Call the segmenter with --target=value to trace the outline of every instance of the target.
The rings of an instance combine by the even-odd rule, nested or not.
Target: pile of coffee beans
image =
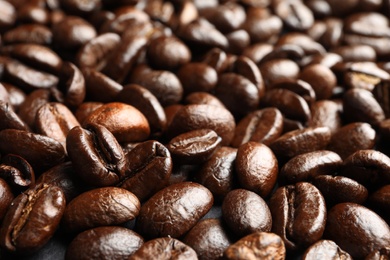
[[[111,259],[305,259],[390,259],[390,0],[9,0],[0,1],[0,259]]]

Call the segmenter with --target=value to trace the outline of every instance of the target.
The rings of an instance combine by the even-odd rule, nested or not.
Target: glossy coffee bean
[[[43,25],[35,24],[22,24],[9,30],[4,33],[2,38],[4,42],[8,44],[21,43],[28,43],[46,45],[50,45],[53,41],[53,34],[51,30],[47,26]]]
[[[18,192],[23,191],[35,185],[35,174],[33,169],[29,163],[23,158],[17,155],[9,154],[2,157],[0,163],[1,161],[0,168],[0,178],[4,179],[10,185],[14,192]]]
[[[107,103],[93,111],[83,122],[83,126],[93,123],[102,125],[108,129],[115,137],[119,142],[126,142],[143,141],[149,136],[150,132],[150,128],[147,120],[143,114],[137,109],[133,106],[118,102],[114,102],[110,103]]]
[[[197,129],[211,129],[215,131],[222,139],[221,145],[228,145],[231,141],[233,137],[235,126],[235,122],[233,117],[231,113],[226,109],[222,107],[218,107],[209,105],[187,105],[182,108],[176,113],[168,127],[167,133],[170,137],[174,137],[182,133]]]
[[[120,225],[137,217],[140,209],[140,203],[137,197],[132,193],[124,189],[115,187],[104,187],[95,189],[82,193],[71,201],[66,207],[62,220],[62,224],[66,231],[72,233],[80,232],[91,228],[110,225]]]
[[[332,100],[321,100],[312,104],[310,108],[311,110],[311,117],[308,123],[308,127],[322,127],[326,126],[330,128],[332,134],[336,132],[342,125],[342,107],[336,102]]]
[[[213,95],[206,92],[194,92],[186,96],[184,100],[185,104],[203,104],[208,105],[219,106],[225,108],[224,104],[216,97]]]
[[[195,130],[181,134],[175,137],[168,143],[167,147],[171,154],[174,160],[183,164],[199,164],[204,162],[208,160],[219,146],[222,140],[215,131],[207,129],[199,129]]]
[[[1,195],[0,204],[0,221],[2,221],[6,213],[14,198],[13,192],[12,192],[11,188],[5,180],[1,178],[0,181],[0,197]]]
[[[80,124],[83,124],[84,120],[95,110],[104,104],[101,102],[83,102],[76,110],[74,113],[74,114],[76,118]]]
[[[0,243],[2,247],[8,251],[15,252],[21,254],[30,254],[38,250],[46,244],[53,235],[59,225],[65,209],[66,203],[64,194],[59,187],[43,184],[30,189],[16,197],[9,208],[3,220],[2,226],[0,230]]]
[[[23,121],[31,128],[33,129],[35,126],[35,116],[39,108],[44,104],[49,102],[50,98],[50,93],[48,90],[44,89],[39,89],[41,90],[36,90],[32,92],[27,96],[25,100],[21,105],[19,109],[18,114]]]
[[[352,260],[352,258],[348,253],[343,250],[334,242],[330,240],[320,240],[311,246],[307,249],[302,257],[305,260],[318,259],[318,257],[326,259],[339,259]]]
[[[293,185],[285,186],[278,188],[272,196],[269,203],[271,212],[273,219],[272,231],[282,237],[286,247],[289,250],[296,250],[300,248],[305,248],[320,240],[325,229],[326,220],[327,216],[327,212],[324,198],[318,189],[313,185],[307,182],[300,182]]]
[[[104,186],[115,185],[125,178],[127,167],[127,162],[121,147],[111,132],[103,126],[96,124],[87,125],[87,129],[77,126],[71,129],[68,134],[66,140],[66,146],[71,162],[84,182],[90,185],[97,186]]]
[[[338,130],[333,134],[331,139],[327,147],[327,149],[335,152],[339,154],[342,159],[346,158],[355,152],[359,150],[371,149],[375,146],[376,133],[374,129],[367,123],[358,122],[345,125]]]
[[[279,16],[284,22],[287,26],[295,30],[301,31],[307,29],[311,27],[314,21],[314,17],[312,11],[304,4],[299,1],[295,2],[276,1],[273,6],[275,14]]]
[[[213,197],[210,191],[203,186],[192,182],[180,182],[182,183],[173,184],[161,190],[151,197],[142,207],[136,223],[136,231],[137,231],[146,238],[153,238],[165,236],[169,236],[173,238],[180,237],[192,228],[210,209],[213,203]]]
[[[329,142],[331,137],[330,131],[328,127],[317,127],[315,128],[308,128],[295,130],[290,132],[286,133],[270,144],[270,147],[274,153],[278,156],[287,157],[291,158],[300,154],[325,149]]]
[[[202,167],[196,175],[195,180],[210,190],[214,196],[215,200],[222,201],[226,194],[233,189],[236,172],[235,171],[234,162],[236,158],[237,153],[237,149],[229,147],[223,146],[216,150],[214,154],[204,163]]]
[[[68,246],[66,252],[65,259],[85,259],[89,258],[114,259],[127,259],[143,245],[143,238],[132,230],[123,227],[115,226],[105,226],[101,227],[98,227],[87,230],[77,235]]]
[[[237,173],[237,177],[238,181],[243,188],[250,190],[258,194],[264,198],[268,196],[272,190],[276,182],[278,174],[278,162],[272,150],[263,144],[254,142],[249,142],[240,146],[237,151],[237,155],[235,163],[235,169]]]
[[[158,238],[152,239],[143,244],[134,254],[129,257],[129,260],[153,259],[157,258],[163,260],[176,259],[180,259],[197,260],[198,258],[196,252],[189,246],[178,240],[174,238],[168,237],[162,237]]]
[[[323,65],[317,64],[318,65],[313,65],[305,67],[301,72],[299,78],[304,81],[310,84],[313,88],[316,94],[317,100],[327,99],[331,97],[334,89],[336,85],[336,77],[332,71],[327,67]]]
[[[216,70],[212,67],[204,63],[196,62],[191,62],[181,66],[177,74],[177,75],[181,82],[184,90],[184,93],[187,94],[195,92],[211,92],[216,85],[218,80],[218,76]]]
[[[363,258],[373,251],[389,245],[390,241],[390,229],[386,222],[375,213],[372,211],[360,205],[352,203],[341,203],[334,206],[328,213],[325,236],[337,243],[340,247],[342,249],[349,253],[354,258]]]
[[[242,189],[236,189],[229,192],[225,197],[222,204],[222,216],[229,229],[233,231],[237,236],[242,237],[258,231],[263,232],[269,232],[271,229],[273,220],[272,219],[271,213],[265,201],[257,194],[248,190]]]
[[[163,145],[156,141],[150,140],[139,144],[134,148],[125,154],[127,161],[126,176],[124,180],[119,183],[119,186],[128,190],[138,197],[138,199],[142,202],[148,199],[158,191],[165,187],[168,183],[172,170],[173,165],[171,156],[168,149]]]
[[[264,80],[265,86],[268,88],[279,82],[293,79],[297,79],[299,74],[300,69],[296,63],[290,60],[284,59],[276,59],[274,60],[267,61],[263,63],[259,67]]]
[[[226,228],[220,219],[210,218],[199,221],[184,237],[183,242],[195,250],[199,259],[218,259],[222,257],[223,253],[228,246],[232,243],[232,235],[228,233]]]
[[[277,235],[273,233],[267,232],[255,232],[242,238],[226,249],[224,253],[224,258],[231,260],[258,259],[271,259],[280,260],[285,259],[286,255],[286,251],[283,240]]]
[[[309,181],[313,180],[316,176],[329,174],[330,175],[337,173],[341,167],[343,162],[339,155],[333,152],[325,150],[317,150],[319,151],[310,152],[298,155],[294,157],[290,160],[281,168],[280,172],[280,176],[285,182],[289,183],[294,183],[304,181]]]
[[[1,130],[6,129],[12,129],[28,131],[30,130],[26,123],[22,121],[20,117],[15,113],[11,105],[7,102],[0,101],[0,128]]]
[[[390,185],[384,185],[369,196],[369,203],[368,205],[386,220],[388,221],[389,220],[390,212],[389,202],[390,202],[389,198],[390,196]]]

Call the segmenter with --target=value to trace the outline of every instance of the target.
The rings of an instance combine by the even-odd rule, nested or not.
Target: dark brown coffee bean
[[[249,114],[241,120],[237,125],[235,131],[234,137],[230,145],[234,147],[238,147],[241,145],[250,141],[259,142],[268,145],[278,138],[281,134],[283,129],[283,116],[277,108],[267,108],[255,111]]]
[[[302,97],[295,93],[287,89],[278,88],[280,89],[272,89],[267,91],[261,102],[262,105],[268,107],[275,107],[286,117],[290,119],[297,120],[301,122],[305,122],[309,120],[311,116],[311,112],[308,104]]]
[[[91,0],[87,2],[81,2],[73,0],[66,0],[61,2],[61,7],[62,7],[69,12],[73,14],[77,14],[81,16],[90,14],[100,9],[102,4],[102,0]]]
[[[195,177],[196,181],[203,185],[211,191],[215,199],[215,200],[222,201],[226,194],[233,189],[234,185],[234,175],[235,177],[234,162],[236,158],[237,149],[232,148],[224,146],[216,150],[214,154],[210,158],[202,167],[196,175]]]
[[[142,207],[136,223],[136,230],[146,238],[152,238],[165,236],[176,237],[180,237],[192,228],[210,209],[213,203],[213,197],[210,191],[203,186],[202,185],[190,182],[180,182],[182,183],[173,184],[161,190],[149,199]]]
[[[0,1],[0,9],[2,10],[1,14],[0,23],[0,31],[2,32],[4,31],[13,25],[16,20],[17,16],[17,13],[13,5],[10,3],[6,1]]]
[[[318,257],[329,259],[333,259],[335,260],[337,259],[352,260],[352,258],[348,253],[343,250],[334,242],[330,240],[321,240],[311,246],[305,251],[303,256],[302,257],[303,260],[311,260],[318,259]]]
[[[368,255],[367,256],[365,259],[366,260],[376,260],[389,259],[390,257],[390,249],[389,247],[385,247],[378,250],[375,250]]]
[[[248,190],[242,189],[236,189],[229,192],[225,197],[222,204],[222,216],[227,225],[237,236],[242,237],[255,232],[270,232],[272,225],[272,218],[271,213],[265,201],[257,194]]]
[[[11,187],[15,192],[19,192],[31,187],[35,186],[35,175],[34,171],[29,163],[23,158],[19,156],[11,154],[6,155],[1,158],[0,172],[0,178],[4,179]]]
[[[105,187],[88,191],[81,194],[72,200],[66,207],[62,221],[62,224],[67,232],[79,232],[88,229],[101,226],[114,225],[122,224],[133,219],[138,215],[140,208],[140,203],[137,197],[132,193],[124,189],[116,187]]]
[[[8,44],[23,43],[28,43],[46,45],[50,45],[53,40],[53,35],[51,30],[47,27],[43,25],[35,24],[22,24],[7,31],[3,34],[3,38],[4,43]]]
[[[314,128],[308,128],[295,130],[290,132],[286,133],[270,144],[270,147],[277,156],[286,157],[291,158],[300,154],[311,152],[318,150],[322,150],[326,148],[331,138],[330,128],[326,127],[318,127]]]
[[[180,80],[182,84],[185,95],[195,92],[211,92],[216,85],[218,80],[218,76],[216,70],[212,67],[204,63],[195,62],[191,62],[184,65],[180,68],[177,75]]]
[[[268,196],[272,190],[276,182],[278,174],[278,161],[270,148],[264,144],[253,142],[249,142],[242,145],[238,148],[236,161],[235,162],[235,169],[237,173],[237,177],[241,187],[252,191],[264,198]]]
[[[317,64],[315,65],[306,66],[301,72],[299,77],[300,79],[309,83],[315,91],[317,100],[325,99],[329,99],[332,95],[334,89],[336,85],[336,77],[332,71],[327,67],[323,65]]]
[[[99,102],[103,102],[107,103],[109,102],[113,102],[118,94],[124,87],[118,83],[107,76],[93,69],[87,69],[83,69],[83,74],[85,79],[85,83],[87,95],[87,97],[91,100]]]
[[[125,180],[120,183],[119,186],[128,190],[135,194],[141,202],[143,202],[148,199],[158,191],[165,187],[168,183],[172,170],[172,160],[169,152],[167,148],[157,141],[150,140],[139,144],[131,150],[125,155],[128,161],[127,171]]]
[[[191,53],[187,46],[176,37],[167,37],[163,36],[153,39],[149,44],[147,50],[147,57],[150,64],[153,68],[158,69],[173,70],[178,68],[187,63],[191,60]]]
[[[348,177],[357,181],[365,186],[365,187],[370,188],[384,185],[390,183],[390,176],[389,172],[390,162],[390,158],[386,155],[378,151],[374,150],[359,150],[352,154],[344,160],[342,175]]]
[[[342,62],[342,58],[340,55],[333,53],[319,53],[321,54],[316,54],[311,56],[311,59],[308,65],[319,64],[323,65],[329,68],[331,68],[336,64],[340,62]]]
[[[294,157],[290,160],[281,168],[280,173],[280,177],[288,183],[295,183],[305,181],[312,181],[315,177],[320,175],[335,174],[341,167],[343,162],[338,154],[330,151],[324,150],[319,150],[298,155]]]
[[[175,137],[168,143],[167,147],[171,154],[173,159],[182,164],[199,164],[207,161],[219,146],[222,140],[215,131],[208,129],[199,129],[195,130],[181,134]]]
[[[108,186],[117,184],[126,177],[127,166],[127,162],[121,147],[113,135],[108,129],[101,125],[95,124],[88,124],[86,129],[76,126],[70,130],[66,138],[66,146],[68,153],[73,165],[84,182],[94,186]]]
[[[50,94],[49,90],[44,89],[40,89],[32,92],[27,96],[25,100],[21,105],[19,109],[18,114],[23,121],[31,128],[33,129],[35,126],[35,117],[37,112],[40,107],[46,103],[48,103],[50,99]]]
[[[26,98],[26,94],[19,88],[13,85],[8,83],[3,82],[1,83],[0,84],[4,87],[0,87],[0,93],[1,91],[0,96],[2,96],[1,100],[6,101],[8,101],[12,106],[15,112],[18,112],[21,105],[25,100]],[[4,94],[3,90],[8,93]]]
[[[102,227],[98,227],[87,230],[77,235],[69,245],[66,251],[65,259],[71,259],[78,260],[90,258],[112,259],[119,260],[123,259],[123,260],[127,259],[143,245],[143,238],[132,230],[123,227],[113,226],[106,226]]]
[[[29,131],[30,130],[26,123],[22,121],[20,117],[16,114],[10,104],[2,101],[0,101],[0,128],[1,130],[6,129],[13,129]]]
[[[259,96],[260,96],[258,88],[251,81],[244,77],[238,74],[234,73],[223,73],[219,78],[218,83],[215,88],[215,93],[216,97],[220,99],[230,112],[237,117],[241,117],[253,111],[258,107],[259,103]]]
[[[85,189],[85,188],[71,162],[70,161],[63,163],[59,164],[42,173],[36,181],[36,185],[44,184],[53,185],[60,187],[63,191],[67,202],[69,202],[75,197],[82,193]]]
[[[79,51],[76,57],[76,64],[82,69],[87,68],[94,69],[99,71],[105,67],[107,62],[107,58],[112,54],[118,46],[120,42],[120,36],[114,33],[104,33],[92,39],[84,45]]]
[[[343,59],[343,61],[348,62],[354,62],[371,61],[375,61],[377,58],[375,50],[370,46],[366,45],[349,45],[347,46],[339,46],[330,50],[333,52],[340,55]]]
[[[59,225],[65,209],[66,203],[64,195],[61,189],[55,186],[43,184],[30,189],[16,197],[5,215],[0,232],[0,245],[8,251],[24,254],[30,254],[38,250],[47,243],[54,233]]]
[[[263,77],[266,88],[271,88],[275,84],[282,81],[293,80],[297,79],[299,74],[300,69],[296,63],[290,60],[284,59],[275,59],[277,60],[272,60],[262,63],[259,68]]]
[[[373,192],[369,197],[368,202],[369,207],[371,208],[380,215],[389,223],[390,218],[390,185],[386,185]]]
[[[37,175],[65,160],[65,151],[62,145],[57,141],[49,137],[20,130],[7,129],[0,132],[0,152],[3,154],[13,154],[21,156],[29,162]]]
[[[314,178],[312,182],[322,193],[326,201],[328,206],[338,204],[336,203],[350,202],[359,204],[363,204],[366,200],[368,196],[368,192],[366,188],[362,185],[355,181],[346,177],[340,176],[321,175]]]
[[[235,123],[234,119],[232,115],[226,108],[209,105],[187,105],[180,109],[174,116],[172,120],[171,124],[168,125],[167,133],[170,137],[174,137],[178,135],[192,130],[201,129],[210,129],[215,131],[222,139],[221,145],[228,145],[231,141],[234,135]]]
[[[203,9],[201,15],[204,17],[215,26],[219,30],[223,33],[227,33],[232,31],[240,27],[246,19],[246,15],[245,11],[242,6],[232,2],[227,3],[213,7]]]
[[[133,106],[139,110],[145,116],[148,121],[150,128],[151,133],[158,136],[165,130],[167,121],[165,113],[163,108],[158,100],[150,91],[143,87],[139,85],[135,84],[129,84],[124,87],[116,97],[116,100]]]
[[[312,86],[308,83],[302,80],[287,80],[289,81],[284,81],[277,83],[272,86],[273,89],[285,89],[291,91],[300,96],[307,102],[309,106],[313,104],[315,102],[316,98],[316,94]]]
[[[285,259],[286,255],[286,251],[283,240],[277,235],[273,233],[267,232],[255,232],[251,234],[242,238],[232,245],[227,248],[224,253],[224,258],[231,260],[258,259],[271,259],[280,260]]]
[[[271,60],[280,59],[289,59],[295,61],[293,62],[301,63],[305,55],[304,51],[303,50],[300,46],[296,45],[289,44],[285,44],[274,48],[271,52],[264,56],[261,61],[263,63]]]
[[[190,94],[186,96],[186,97],[184,100],[185,104],[203,104],[208,105],[219,106],[225,108],[224,104],[216,97],[213,95],[206,92],[194,92]]]
[[[8,184],[4,179],[0,178],[0,198],[1,196],[0,203],[0,221],[2,221],[9,207],[14,199],[14,196],[10,186]]]
[[[372,211],[360,205],[352,203],[340,203],[335,206],[328,212],[327,223],[325,232],[325,236],[337,243],[340,247],[342,249],[349,253],[354,258],[363,258],[373,251],[378,250],[390,244],[390,229],[386,222],[375,213]]]
[[[66,144],[66,138],[69,132],[72,128],[76,126],[81,126],[77,120],[74,116],[72,112],[64,105],[60,103],[52,103],[47,103],[41,106],[37,112],[35,119],[35,126],[38,133],[52,138],[60,142],[65,148]]]
[[[279,16],[287,26],[294,30],[302,31],[308,29],[313,25],[314,19],[313,13],[311,11],[307,6],[300,1],[275,1],[273,7],[275,14]]]
[[[78,107],[74,114],[76,118],[80,124],[83,124],[84,120],[94,111],[98,108],[104,104],[101,102],[84,102]]]
[[[374,126],[378,125],[381,121],[385,119],[384,111],[383,110],[371,92],[363,89],[350,89],[344,94],[343,99],[343,113],[349,122],[366,122],[371,124]]]
[[[197,260],[198,258],[196,252],[190,247],[179,240],[169,237],[161,237],[159,238],[153,239],[146,242],[132,255],[129,258],[129,260],[155,259],[157,258],[163,260],[177,259],[178,260]]]
[[[48,89],[57,86],[59,81],[58,77],[48,73],[36,70],[36,69],[25,65],[15,60],[8,60],[5,67],[5,76],[9,81],[17,86],[22,88],[27,91],[38,89]]]
[[[366,123],[352,123],[344,126],[331,135],[332,137],[327,147],[327,149],[335,152],[339,154],[342,159],[346,158],[355,152],[366,149],[372,149],[375,144],[376,133],[374,129],[370,125]]]
[[[183,88],[178,77],[174,73],[167,71],[163,70],[159,70],[141,69],[142,70],[134,69],[129,83],[134,83],[139,85],[149,90],[159,101],[163,107],[174,104],[178,103],[182,99],[183,93]]]
[[[222,257],[225,250],[232,242],[232,235],[229,234],[220,219],[212,218],[199,221],[184,237],[183,242],[195,250],[199,259],[218,259]]]
[[[308,55],[322,54],[326,53],[326,51],[324,47],[319,43],[314,40],[307,35],[303,33],[295,32],[290,32],[280,36],[275,46],[279,46],[287,44],[297,45],[297,46],[301,47],[305,54]]]
[[[83,126],[93,123],[100,124],[106,127],[115,137],[119,142],[126,142],[143,141],[149,136],[150,132],[150,128],[147,120],[143,114],[137,109],[133,106],[118,102],[114,102],[110,103],[107,103],[93,111],[83,122]]]
[[[327,126],[331,130],[332,134],[333,134],[341,128],[342,124],[342,117],[341,119],[342,111],[342,106],[338,103],[332,100],[321,100],[312,104],[311,108],[311,117],[308,123],[308,127],[323,127]]]
[[[241,29],[232,32],[226,35],[228,42],[228,46],[229,44],[227,51],[234,54],[238,55],[242,53],[245,49],[247,47],[250,45],[250,37],[247,31]]]
[[[282,237],[283,240],[287,249],[294,250],[307,247],[318,241],[322,236],[325,229],[326,218],[327,212],[324,198],[318,189],[312,184],[305,182],[299,182],[294,185],[290,185],[278,188],[271,198],[269,203],[271,212],[273,219],[272,231]]]
[[[92,39],[96,37],[97,33],[93,26],[83,19],[79,17],[71,16],[67,16],[60,21],[54,24],[52,29],[53,33],[53,43],[63,49],[67,49],[69,50],[76,49],[80,47]]]

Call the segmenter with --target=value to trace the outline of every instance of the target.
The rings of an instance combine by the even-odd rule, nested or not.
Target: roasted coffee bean
[[[299,182],[294,185],[290,185],[278,188],[272,196],[269,203],[270,210],[273,217],[272,231],[280,236],[283,240],[287,249],[290,250],[296,250],[300,248],[305,248],[320,240],[325,229],[326,220],[327,216],[327,212],[324,198],[318,189],[313,185],[307,182]]]
[[[350,62],[374,61],[376,60],[376,53],[374,49],[370,46],[366,45],[354,45],[350,46],[339,46],[335,48],[332,49],[332,53],[333,52],[340,55],[343,59],[343,61]]]
[[[203,186],[192,182],[180,182],[182,183],[173,184],[161,190],[151,197],[142,207],[136,223],[136,231],[138,232],[146,238],[153,238],[167,236],[174,238],[180,237],[192,228],[210,209],[213,203],[213,197],[210,191]]]
[[[93,123],[100,124],[107,128],[115,137],[119,142],[127,142],[142,141],[149,137],[150,132],[150,128],[147,120],[143,114],[137,109],[133,106],[118,102],[111,102],[103,105],[95,110],[83,121],[83,126]]]
[[[332,134],[332,137],[327,147],[327,149],[335,152],[339,154],[342,159],[346,158],[355,152],[360,150],[371,149],[373,148],[375,144],[376,134],[375,130],[367,123],[362,123],[358,122],[345,125]]]
[[[341,167],[343,162],[339,155],[333,152],[325,150],[319,150],[298,155],[294,157],[290,160],[281,168],[280,173],[280,178],[284,180],[286,183],[291,184],[304,181],[312,181],[316,176],[329,174],[331,175],[337,173]]]
[[[199,164],[204,162],[208,160],[219,146],[222,140],[215,131],[208,129],[200,129],[187,132],[179,135],[174,138],[168,143],[167,147],[170,152],[172,156],[174,161],[183,164]]]
[[[183,87],[184,93],[186,96],[190,93],[197,92],[211,92],[216,85],[218,80],[218,76],[216,70],[212,67],[204,63],[196,62],[190,62],[180,67],[179,71],[178,71],[177,75]]]
[[[113,102],[118,94],[123,88],[123,86],[102,73],[93,69],[86,68],[82,71],[84,76],[87,95],[88,99],[98,102],[103,102],[107,103],[109,102]]]
[[[65,259],[86,259],[90,258],[99,259],[97,258],[106,259],[127,259],[143,245],[143,238],[132,230],[123,227],[115,226],[105,226],[101,227],[98,227],[87,230],[77,235],[69,245],[66,251]]]
[[[0,163],[1,161],[0,168],[0,177],[5,180],[11,187],[16,192],[22,191],[35,185],[35,175],[34,171],[31,166],[26,160],[19,156],[11,154],[2,157]]]
[[[390,229],[386,222],[375,213],[372,211],[360,205],[352,203],[341,203],[336,205],[328,212],[326,228],[324,236],[332,240],[354,258],[364,258],[374,250],[378,250],[389,245],[390,243]]]
[[[215,88],[215,94],[217,98],[221,100],[228,110],[235,116],[239,118],[253,111],[258,107],[259,103],[259,91],[256,85],[254,84],[248,79],[238,74],[234,73],[225,73],[219,76],[218,83]]]
[[[390,258],[390,249],[389,247],[385,247],[378,250],[375,250],[368,255],[365,259],[366,260],[377,260],[386,259]]]
[[[14,199],[14,196],[10,186],[8,184],[4,179],[0,178],[0,222],[2,221],[9,207]]]
[[[33,168],[35,173],[38,175],[44,171],[64,161],[65,159],[65,151],[61,143],[49,137],[21,130],[8,129],[0,131],[0,150],[1,154],[13,154],[18,155],[25,159]]]
[[[234,147],[238,147],[241,145],[250,141],[259,142],[268,145],[274,141],[282,134],[283,126],[283,117],[280,111],[276,108],[265,108],[264,109],[255,111],[249,114],[241,120],[239,122],[236,127],[234,137],[230,145]]]
[[[32,188],[21,194],[14,199],[5,216],[0,231],[0,243],[2,247],[8,251],[15,252],[21,254],[30,254],[38,250],[47,243],[54,233],[59,225],[65,209],[66,203],[64,195],[60,187],[43,184]]]
[[[329,142],[331,138],[330,128],[326,127],[319,127],[313,128],[309,127],[309,128],[295,130],[290,132],[286,133],[270,144],[270,147],[274,153],[278,156],[291,158],[300,154],[325,149]]]
[[[26,123],[22,121],[20,117],[16,114],[10,104],[2,101],[0,101],[0,128],[1,130],[6,129],[12,129],[28,131],[30,130]]]
[[[124,189],[116,187],[104,187],[95,189],[82,193],[67,204],[62,220],[62,224],[66,231],[73,233],[79,232],[96,227],[112,225],[120,225],[137,217],[140,209],[140,203],[137,197],[132,193]]]
[[[308,55],[322,54],[326,52],[325,48],[319,43],[315,41],[307,35],[302,33],[296,32],[290,32],[280,36],[275,46],[279,46],[287,44],[297,45],[297,46],[301,47],[305,54]]]
[[[390,219],[389,217],[390,215],[390,208],[389,206],[390,202],[389,197],[390,199],[390,185],[386,185],[373,192],[369,197],[369,203],[368,205],[380,215],[389,223]]]
[[[186,105],[176,112],[171,122],[168,126],[167,133],[171,138],[183,133],[193,130],[200,129],[210,129],[215,131],[222,139],[221,145],[228,145],[231,141],[233,137],[235,128],[235,123],[234,119],[232,115],[226,108],[209,105]]]
[[[321,100],[316,102],[311,105],[311,117],[307,124],[310,127],[323,127],[327,126],[331,130],[332,134],[342,127],[342,107],[337,101],[329,100]]]
[[[27,96],[25,100],[21,105],[19,109],[18,114],[23,121],[32,129],[35,127],[35,117],[38,110],[41,106],[49,102],[50,100],[50,94],[49,90],[44,89],[40,89],[32,92]]]
[[[334,242],[330,240],[320,240],[311,246],[307,249],[302,257],[302,259],[307,260],[312,260],[320,258],[327,259],[339,259],[352,260],[352,258],[348,253],[343,250]]]
[[[287,89],[278,88],[280,89],[272,89],[267,91],[265,95],[261,101],[261,104],[266,107],[275,107],[286,117],[290,119],[297,120],[304,123],[309,120],[311,116],[311,112],[308,104],[302,97],[295,93]]]
[[[216,26],[217,29],[223,33],[227,33],[232,31],[240,27],[246,19],[246,15],[245,11],[242,6],[231,2],[229,2],[224,4],[217,6],[213,8],[206,8],[202,11],[201,15],[205,17],[209,21]]]
[[[324,197],[327,203],[327,206],[334,205],[338,203],[349,202],[360,204],[363,204],[366,200],[368,196],[368,190],[364,186],[353,180],[349,178],[341,176],[321,175],[322,176],[317,176],[313,179],[312,183],[320,190]]]
[[[2,101],[8,100],[9,102],[12,106],[15,112],[18,112],[21,105],[25,100],[26,99],[26,95],[22,90],[17,87],[13,85],[8,83],[7,83],[4,82],[0,83],[4,88],[7,93],[8,94],[4,95],[9,97],[0,98]],[[3,94],[0,94],[0,96],[3,96]],[[0,88],[1,90],[1,86]]]
[[[118,46],[120,42],[120,36],[114,33],[104,33],[90,40],[89,42],[85,43],[79,51],[76,58],[76,64],[82,69],[86,68],[93,69],[99,71],[106,66],[107,62],[107,57],[109,57],[111,52],[115,51]]]
[[[384,185],[390,183],[390,175],[388,170],[390,165],[390,158],[386,155],[378,151],[374,150],[359,150],[354,153],[345,159],[343,164],[343,168],[342,175],[348,177],[357,181],[362,184],[367,188],[371,188]]]
[[[279,16],[283,21],[286,25],[294,30],[302,31],[308,29],[313,25],[314,19],[313,13],[311,11],[307,6],[300,1],[275,1],[273,7],[275,14]]]
[[[305,54],[303,50],[300,46],[290,44],[286,44],[274,48],[271,52],[264,56],[261,61],[263,63],[271,60],[280,59],[289,59],[294,61],[295,62],[300,63],[303,59]]]
[[[51,30],[47,27],[43,25],[35,24],[22,24],[7,31],[2,35],[2,40],[7,44],[24,43],[28,43],[46,45],[50,45],[53,41],[53,34]]]
[[[199,259],[218,259],[222,257],[225,250],[228,246],[232,244],[232,235],[227,232],[226,228],[220,219],[212,218],[199,221],[184,237],[183,242],[195,250]]]
[[[310,84],[314,90],[316,95],[317,100],[328,99],[332,96],[334,89],[336,85],[336,77],[332,71],[328,67],[318,64],[314,64],[316,65],[311,65],[304,68],[301,72],[299,76],[300,79]]]
[[[215,153],[204,163],[202,167],[196,175],[195,178],[196,181],[203,185],[211,191],[216,201],[221,201],[225,197],[227,193],[233,189],[234,185],[235,175],[234,162],[236,158],[237,151],[238,150],[230,147],[224,146],[215,151]]]
[[[231,53],[236,54],[238,55],[242,53],[244,49],[250,45],[250,37],[247,31],[241,29],[232,32],[226,35],[228,42],[228,46],[229,44],[227,51]]]
[[[116,97],[116,100],[133,106],[139,110],[147,119],[150,127],[151,134],[157,136],[162,134],[166,127],[167,121],[165,113],[163,108],[158,100],[150,91],[143,87],[139,85],[135,84],[130,84],[125,86],[118,94]]]
[[[222,216],[229,229],[233,231],[240,238],[255,232],[270,232],[272,225],[272,216],[267,204],[260,196],[253,192],[243,189],[236,189],[229,192],[225,197],[222,204]]]
[[[363,89],[358,89],[354,88],[347,91],[343,96],[343,114],[349,122],[365,122],[369,123],[374,126],[378,125],[382,121],[385,119],[384,111],[383,110],[371,92]]]
[[[173,167],[171,156],[167,148],[157,141],[150,140],[139,144],[131,150],[125,155],[127,159],[126,177],[119,185],[119,186],[128,190],[135,194],[141,202],[144,202],[158,191],[167,186]]]
[[[276,83],[289,80],[294,80],[298,78],[300,69],[298,65],[294,62],[290,60],[286,59],[274,59],[276,60],[271,60],[260,64],[260,70],[264,80],[265,85],[267,89],[271,88]]]
[[[286,255],[286,251],[283,240],[277,235],[273,233],[267,232],[255,232],[251,234],[242,238],[232,245],[227,248],[224,253],[224,258],[231,260],[258,259],[264,259],[268,260],[271,259],[280,260],[285,259]]]
[[[235,162],[235,169],[237,173],[237,177],[238,181],[243,188],[250,190],[260,195],[261,197],[266,198],[270,193],[276,183],[278,172],[278,162],[274,154],[270,148],[263,144],[255,142],[249,142],[240,146],[237,151],[237,156]]]
[[[117,184],[126,177],[127,161],[121,147],[113,135],[108,129],[101,125],[95,124],[88,124],[87,129],[77,126],[70,130],[66,138],[66,147],[71,161],[76,170],[85,183],[95,186],[108,186]]]
[[[73,14],[86,15],[98,10],[101,8],[102,2],[101,0],[94,0],[86,2],[81,2],[73,0],[66,0],[61,2],[61,5],[64,9]]]
[[[69,132],[73,127],[80,126],[79,122],[77,120],[74,116],[72,112],[64,105],[60,103],[56,103],[47,103],[41,106],[37,112],[35,119],[35,126],[38,133],[52,138],[60,142],[65,148],[66,144],[66,138]]]
[[[277,83],[272,86],[273,89],[285,89],[293,92],[297,94],[303,98],[308,104],[310,107],[316,100],[316,94],[312,86],[308,83],[302,80],[297,79],[299,80],[292,80],[284,81]]]
[[[262,61],[265,56],[272,52],[274,48],[273,45],[265,43],[257,43],[249,46],[242,52],[242,55],[247,57],[251,59],[255,64],[259,64],[261,60]]]
[[[186,96],[184,100],[185,104],[203,104],[208,105],[219,106],[225,108],[224,104],[216,97],[213,95],[206,92],[194,92]]]
[[[2,10],[2,14],[0,20],[0,31],[2,32],[13,25],[16,19],[17,15],[16,11],[14,7],[11,3],[2,0],[1,2],[0,0],[0,9]]]
[[[129,260],[153,259],[157,258],[163,260],[176,259],[180,259],[197,260],[198,258],[196,252],[189,246],[178,240],[174,238],[168,237],[159,237],[161,238],[156,238],[148,241],[143,244],[136,252],[129,257]]]
[[[98,108],[102,106],[105,103],[99,102],[84,102],[78,107],[74,114],[76,118],[80,124],[83,124],[84,120],[94,111]]]

